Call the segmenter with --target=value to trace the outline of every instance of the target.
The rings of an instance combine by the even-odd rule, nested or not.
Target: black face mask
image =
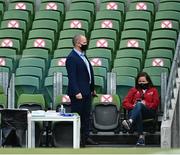
[[[82,43],[80,48],[82,51],[86,51],[88,47],[88,45],[86,43],[84,46]]]
[[[146,84],[142,83],[137,85],[140,86],[138,87],[144,90],[148,88],[149,84],[147,82]]]

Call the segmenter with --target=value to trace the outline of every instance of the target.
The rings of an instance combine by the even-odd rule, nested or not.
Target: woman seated
[[[134,128],[135,126],[139,136],[137,143],[135,144],[138,146],[144,146],[145,144],[145,138],[143,134],[143,120],[146,119],[155,118],[157,109],[160,102],[159,97],[158,90],[154,87],[149,75],[147,73],[143,72],[140,72],[136,78],[135,87],[131,88],[123,101],[123,106],[128,112],[128,118],[127,120],[123,120],[122,124],[125,129],[130,130],[133,126]]]

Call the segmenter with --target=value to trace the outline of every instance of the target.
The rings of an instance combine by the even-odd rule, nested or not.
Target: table
[[[38,112],[34,113],[29,113],[28,116],[28,143],[28,148],[34,148],[35,146],[35,121],[72,121],[73,123],[73,148],[80,148],[80,116],[77,114],[72,115],[74,116],[62,116],[58,113],[56,111],[52,111],[52,110],[50,111],[46,111],[48,112],[43,111],[39,111],[39,114]]]

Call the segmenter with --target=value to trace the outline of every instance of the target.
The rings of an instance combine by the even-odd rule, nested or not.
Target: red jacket
[[[160,102],[159,97],[159,95],[157,89],[154,87],[150,87],[152,88],[148,88],[144,94],[142,90],[139,90],[135,88],[131,88],[128,93],[123,102],[123,106],[126,110],[130,110],[134,108],[134,106],[137,102],[138,99],[142,99],[142,95],[146,106],[150,109],[158,110],[157,109]]]

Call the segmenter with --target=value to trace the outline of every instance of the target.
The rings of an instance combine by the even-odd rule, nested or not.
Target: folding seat
[[[87,11],[80,11],[76,10],[78,11],[67,11],[66,14],[65,20],[83,20],[88,21],[90,27],[92,27],[92,24],[93,20],[91,16],[91,13]]]
[[[47,66],[48,66],[49,58],[48,50],[39,48],[33,48],[29,49],[24,49],[23,52],[22,56],[23,60],[25,58],[39,58],[45,61],[46,65]]]
[[[159,76],[162,74],[160,73],[166,72],[169,76],[169,72],[168,68],[163,67],[159,66],[161,67],[156,66],[152,66],[152,67],[143,68],[143,71],[148,73],[150,77],[151,76]]]
[[[26,48],[29,49],[33,48],[34,49],[43,49],[48,50],[48,53],[52,53],[53,49],[54,49],[53,45],[52,40],[43,38],[42,40],[40,36],[38,39],[38,37],[35,39],[28,39],[26,44]]]
[[[135,58],[121,58],[117,59],[114,59],[114,67],[127,66],[136,68],[138,71],[138,72],[141,71],[142,66],[141,65],[140,60]]]
[[[95,57],[96,58],[89,58],[89,60],[92,66],[95,67],[101,67],[106,68],[107,72],[111,71],[110,70],[110,65],[108,59]]]
[[[116,76],[128,76],[136,78],[136,77],[138,73],[138,72],[137,68],[124,66],[119,66],[121,67],[114,67],[112,70],[112,72],[116,73]]]
[[[1,109],[5,109],[8,108],[7,103],[7,96],[4,94],[0,94],[0,107]]]
[[[125,6],[127,5],[127,1],[121,0],[101,0],[101,3],[109,2],[113,1],[114,2],[124,3],[124,7]]]
[[[31,57],[33,58],[23,58],[19,60],[19,65],[18,66],[19,68],[24,67],[33,67],[40,68],[42,71],[44,77],[46,74],[46,67],[45,60],[41,58],[39,58],[33,57],[35,58]]]
[[[154,58],[148,58],[146,59],[144,64],[144,68],[153,67],[162,67],[167,68],[170,72],[171,66],[171,61],[169,59],[158,57]]]
[[[155,7],[155,5],[158,3],[156,1],[152,0],[133,0],[130,2],[140,2],[138,1],[144,2],[153,3]]]
[[[100,67],[94,66],[93,65],[94,76],[96,76],[103,77],[104,83],[107,81],[107,72],[106,68],[101,66],[102,67],[98,66]]]
[[[0,38],[3,39],[8,38],[12,39],[10,38],[15,39],[16,39],[20,41],[20,45],[23,47],[24,46],[24,42],[25,42],[22,30],[16,29],[12,29],[6,28],[8,29],[1,29],[0,32]]]
[[[34,0],[11,0],[11,2],[25,2],[32,3],[34,5],[35,4]]]
[[[68,30],[63,30],[61,31],[59,36],[59,40],[64,39],[72,38],[71,39],[76,35],[80,35],[79,34],[86,36],[85,31],[80,29],[66,29]]]
[[[0,0],[0,14],[3,15],[5,10],[5,1],[4,0]]]
[[[172,20],[167,20],[164,19],[156,21],[154,23],[154,30],[165,29],[169,30],[173,30],[177,32],[178,34],[179,30],[179,25],[178,21]]]
[[[152,25],[152,20],[151,13],[149,12],[144,11],[140,10],[136,10],[134,11],[128,11],[126,14],[125,22],[126,21],[133,20],[144,20],[149,22],[150,28]]]
[[[116,31],[116,32],[118,36],[121,30],[122,26],[122,24],[121,26],[117,20],[110,19],[106,20],[107,19],[101,19],[103,20],[99,20],[95,21],[94,26],[94,30],[99,29],[112,29]]]
[[[56,49],[54,52],[53,58],[63,58],[67,57],[72,50],[72,48],[67,48],[63,49]]]
[[[73,0],[70,2],[75,3],[79,2],[83,2],[94,3],[92,4],[96,5],[96,0]]]
[[[62,49],[67,48],[70,49],[68,48],[73,48],[73,46],[72,39],[68,39],[70,38],[66,39],[62,39],[58,41],[57,49]]]
[[[150,77],[154,86],[157,88],[159,94],[161,94],[161,76],[157,76],[151,75]],[[160,106],[161,106],[161,105],[160,104]]]
[[[27,31],[27,26],[26,22],[22,20],[16,20],[18,19],[14,20],[5,20],[1,22],[1,28],[3,29],[7,28],[11,28],[23,30],[23,31],[26,35]]]
[[[100,39],[91,39],[89,42],[88,48],[90,49],[97,48],[110,49],[111,51],[112,59],[115,55],[116,46],[114,40],[110,39],[102,38],[98,38]]]
[[[63,76],[67,76],[67,71],[65,66],[57,66],[49,68],[48,75],[48,76],[52,76],[55,75],[53,74],[57,72],[61,72]]]
[[[115,41],[116,42],[118,38],[117,37],[116,31],[111,29],[95,29],[97,30],[92,30],[91,33],[91,38],[90,36],[91,40],[93,39],[102,38],[104,38],[111,39]]]
[[[42,20],[35,20],[32,25],[32,29],[46,29],[53,30],[56,36],[57,36],[57,34],[59,30],[58,23],[56,21],[52,20],[44,19],[40,19]]]
[[[1,70],[3,67],[8,68],[10,73],[13,72],[14,72],[15,66],[15,65],[12,59],[10,58],[2,57],[0,54],[0,68],[1,66],[0,73],[1,71]]]
[[[36,77],[40,80],[39,81],[40,86],[42,86],[43,78],[43,73],[41,68],[35,67],[28,66],[24,67],[21,67],[16,69],[16,75],[15,73],[16,77],[23,76],[29,76]]]
[[[148,42],[148,37],[146,31],[142,30],[124,30],[123,32],[122,30],[121,39],[121,40],[128,39],[137,39],[144,40],[147,44]]]
[[[97,93],[105,93],[106,91],[106,85],[104,80],[103,77],[98,76],[94,76],[94,86]]]
[[[159,10],[157,11],[167,11],[168,10],[180,12],[180,8],[179,10],[180,7],[180,3],[178,2],[162,2],[164,3],[159,3],[159,8],[158,6]]]
[[[73,2],[75,3],[71,3],[69,7],[69,10],[72,11],[77,11],[75,10],[83,11],[87,11],[91,13],[91,17],[94,18],[95,11],[95,7],[93,3],[85,2]]]
[[[31,16],[32,21],[34,16],[35,11],[34,7],[32,3],[26,2],[22,1],[24,2],[20,1],[22,2],[10,2],[8,8],[8,10],[23,10],[29,12]]]
[[[162,29],[164,30],[156,30],[152,31],[151,40],[160,39],[170,39],[176,42],[178,37],[177,33],[175,32],[177,31],[166,29]]]
[[[103,20],[101,19],[108,20],[112,20],[110,19],[115,20],[117,20],[121,26],[122,24],[122,20],[123,22],[121,13],[115,10],[111,10],[111,12],[107,11],[109,10],[104,10],[102,11],[98,11],[96,14],[96,21],[99,20]]]
[[[90,58],[100,58],[107,59],[111,67],[112,59],[112,54],[110,49],[102,48],[95,48],[93,49],[88,49],[86,52],[87,57]]]
[[[29,76],[17,76],[19,77],[15,77],[15,92],[17,97],[18,97],[22,94],[31,94],[38,93],[39,91],[39,79],[37,77]]]
[[[163,11],[159,11],[157,12],[155,17],[155,21],[164,20],[173,20],[179,22],[180,22],[180,12],[174,11],[165,10]]]
[[[4,48],[15,49],[17,54],[21,54],[22,46],[21,48],[20,40],[11,38],[9,37],[5,38],[0,39],[0,48]]]
[[[99,8],[100,11],[107,10],[111,11],[114,10],[119,11],[121,14],[124,20],[125,10],[125,4],[123,2],[113,1],[106,2],[108,1],[105,2],[101,2]]]
[[[43,94],[23,94],[19,96],[17,103],[17,108],[20,109],[28,109],[31,113],[31,111],[40,110],[45,110],[46,108],[45,100]],[[41,139],[43,130],[43,126],[42,122],[35,122],[35,146],[38,147],[41,145]]]
[[[88,36],[89,35],[90,27],[88,21],[84,20],[78,20],[80,19],[76,20],[77,19],[73,20],[68,20],[64,21],[63,26],[63,30],[70,29],[76,29],[85,30],[85,32]]]
[[[47,101],[47,103],[53,102],[53,82],[54,84],[53,80],[54,82],[54,77],[53,76],[49,76],[45,78],[44,87],[45,91],[44,95],[45,93],[45,97]],[[67,92],[68,80],[67,76],[66,78],[64,75],[62,80],[63,82],[62,86],[63,86],[62,90],[63,92],[61,93],[66,94]]]
[[[139,39],[135,39],[131,38],[133,39],[120,40],[119,50],[120,49],[139,49],[143,52],[143,56],[146,52],[147,48],[147,43],[146,45],[145,41]]]
[[[175,53],[176,44],[175,41],[168,39],[155,39],[157,40],[152,40],[150,43],[149,49],[168,49],[172,50],[173,53]]]
[[[173,52],[171,50],[167,49],[151,49],[153,50],[148,50],[147,53],[146,58],[159,58],[157,57],[163,58],[170,59],[171,63],[173,59]]]
[[[92,125],[93,127],[92,132],[96,133],[99,131],[110,132],[114,132],[115,134],[120,132],[120,117],[121,103],[118,95],[117,94],[113,95],[107,94],[98,94],[98,97],[94,98],[92,102]]]
[[[135,29],[140,30],[146,31],[147,35],[149,35],[150,29],[150,27],[148,21],[140,20],[131,20],[129,21],[125,21],[124,24],[124,30],[137,30]]]
[[[38,11],[36,12],[34,20],[54,20],[58,22],[58,25],[60,25],[60,28],[62,23],[61,14],[59,12],[51,10],[40,10],[42,11]]]
[[[128,48],[126,49],[121,49],[116,52],[116,59],[121,58],[134,58],[139,59],[142,64],[144,57],[144,56],[142,52],[142,50],[138,49]]]
[[[65,7],[64,2],[60,1],[42,1],[40,5],[39,11],[40,9],[40,11],[43,10],[48,10],[49,12],[49,10],[58,12],[62,15],[62,19],[64,19],[65,11]]]
[[[15,65],[17,57],[16,52],[16,50],[15,49],[7,48],[0,48],[0,57],[3,58],[1,57],[11,59],[14,65]]]
[[[160,0],[160,3],[167,2],[178,2],[179,4],[179,0]]]
[[[54,44],[55,40],[55,34],[53,30],[45,29],[34,29],[30,31],[29,34],[28,39],[33,39],[37,38],[35,39],[39,38],[44,39],[48,39],[52,41]]]
[[[135,85],[135,78],[130,76],[117,76],[116,91],[119,96],[122,102],[124,99],[124,98],[127,94],[130,88],[134,87]]]
[[[31,27],[31,23],[32,21],[31,20],[28,12],[23,10],[9,10],[5,12],[3,18],[3,20],[20,20],[25,21],[28,29]]]
[[[155,12],[155,7],[153,3],[149,2],[137,1],[139,2],[131,2],[129,6],[129,11],[139,10],[144,11],[151,12],[152,16],[154,16]]]

